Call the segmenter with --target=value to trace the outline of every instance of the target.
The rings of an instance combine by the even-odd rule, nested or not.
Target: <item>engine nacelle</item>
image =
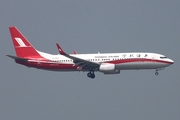
[[[99,71],[104,73],[105,74],[119,74],[120,72],[120,70],[116,70],[115,65],[116,64],[102,63],[99,68]]]

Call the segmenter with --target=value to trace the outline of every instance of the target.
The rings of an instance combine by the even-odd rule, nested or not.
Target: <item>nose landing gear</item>
[[[95,77],[94,71],[89,71],[89,73],[87,73],[87,76],[90,78],[94,79]]]
[[[158,76],[159,74],[158,70],[156,70],[155,75]]]
[[[155,75],[158,76],[159,74],[158,70],[159,71],[160,70],[164,70],[164,68],[158,68],[157,70],[156,68]]]

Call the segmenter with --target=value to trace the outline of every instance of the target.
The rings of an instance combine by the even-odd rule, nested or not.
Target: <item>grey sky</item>
[[[0,59],[1,63],[0,72],[0,120],[47,120],[51,119],[72,120],[117,120],[121,119],[128,120],[180,120],[180,80],[179,67],[180,55],[179,50],[180,40],[180,1],[176,0],[166,1],[168,0],[153,0],[149,1],[135,0],[112,1],[104,0],[72,0],[34,1],[28,1],[14,0],[2,1],[0,5]],[[89,79],[84,72],[53,72],[29,68],[17,64],[11,59],[5,56],[7,54],[15,55],[8,28],[10,26],[16,26],[38,50],[54,54],[59,54],[54,43],[59,43],[66,52],[71,53],[75,50],[79,53],[114,52],[129,52],[136,51],[161,53],[174,60],[175,64],[160,72],[158,77],[154,75],[155,70],[140,71],[121,71],[121,75],[111,75],[107,76],[97,72],[95,80]]]

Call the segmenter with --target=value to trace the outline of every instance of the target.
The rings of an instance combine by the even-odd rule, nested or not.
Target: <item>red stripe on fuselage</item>
[[[165,61],[152,59],[138,58],[134,58],[136,59],[133,58],[131,59],[123,59],[110,61],[104,62],[106,63],[119,64],[125,63],[136,62],[154,62],[161,63],[170,64],[174,64],[171,62]]]
[[[17,63],[30,67],[33,67],[41,69],[52,70],[77,70],[78,66],[74,66],[73,64],[68,64],[56,62],[45,59],[41,60],[43,59],[40,60],[34,59],[35,60],[31,59],[31,61],[29,61],[23,62],[25,61],[20,61],[16,60],[16,64]],[[159,63],[170,64],[174,64],[171,62],[159,60],[151,59],[135,58],[137,59],[125,59],[117,60],[102,62],[105,63],[118,64],[122,64],[127,63],[138,62],[136,63],[140,62],[143,63],[141,62],[147,63],[145,62],[150,63]]]

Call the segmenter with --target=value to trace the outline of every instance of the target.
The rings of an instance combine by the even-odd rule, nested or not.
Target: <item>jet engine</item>
[[[103,63],[102,63],[99,68],[99,71],[104,73],[105,74],[119,74],[120,72],[120,70],[116,70],[115,64]]]

